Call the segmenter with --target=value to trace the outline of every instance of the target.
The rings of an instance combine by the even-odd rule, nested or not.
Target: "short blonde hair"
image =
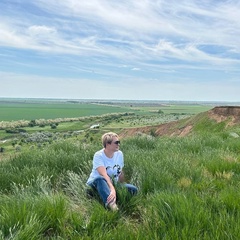
[[[104,148],[106,147],[107,143],[110,143],[111,144],[113,140],[113,137],[117,137],[118,139],[118,135],[116,133],[112,132],[107,132],[109,133],[106,133],[102,135],[102,144]]]

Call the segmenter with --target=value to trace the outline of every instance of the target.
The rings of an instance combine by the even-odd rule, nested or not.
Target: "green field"
[[[25,103],[4,104],[0,103],[0,121],[24,120],[41,119],[69,118],[72,118],[92,115],[93,116],[105,114],[110,113],[123,112],[130,111],[127,109],[122,107],[110,106],[101,106],[94,104],[86,104],[82,103],[80,104],[66,103],[64,104],[60,103],[52,104],[48,103],[44,104],[40,103],[39,104]]]
[[[212,105],[190,104],[174,104],[168,105],[156,104],[153,106],[146,103],[140,103],[134,107],[131,103],[127,104],[118,103],[100,104],[88,102],[66,102],[58,101],[54,102],[44,101],[33,101],[35,102],[29,100],[25,102],[21,101],[0,101],[0,121],[14,121],[21,120],[44,119],[69,118],[74,118],[86,116],[93,116],[112,113],[134,112],[138,115],[152,115],[160,110],[167,114],[196,114],[200,112],[206,111],[212,108]]]

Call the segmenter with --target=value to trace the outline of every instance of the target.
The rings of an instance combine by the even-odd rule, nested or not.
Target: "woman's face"
[[[118,138],[119,137],[113,137],[113,142],[112,140],[111,144],[108,145],[111,150],[115,152],[116,151],[118,151],[120,146],[120,142]]]

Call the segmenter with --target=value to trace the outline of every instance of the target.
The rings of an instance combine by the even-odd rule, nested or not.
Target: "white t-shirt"
[[[94,154],[93,161],[93,166],[92,171],[90,175],[88,181],[87,179],[87,184],[89,184],[96,178],[100,176],[101,176],[97,170],[98,167],[103,166],[105,167],[108,175],[111,179],[114,179],[114,181],[118,181],[119,176],[121,173],[124,166],[124,162],[123,155],[122,151],[119,150],[115,152],[112,158],[109,158],[105,155],[104,150],[105,149],[101,149]]]

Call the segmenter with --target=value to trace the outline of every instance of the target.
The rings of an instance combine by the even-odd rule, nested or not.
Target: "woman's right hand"
[[[115,189],[112,189],[110,192],[110,193],[107,199],[107,203],[114,202],[116,202],[116,193]]]
[[[105,167],[101,166],[97,168],[97,170],[99,173],[99,174],[103,176],[107,182],[108,185],[110,189],[110,193],[107,199],[107,203],[109,203],[113,201],[115,202],[116,200],[116,192],[114,187],[111,181],[111,180],[107,174],[106,169]]]

